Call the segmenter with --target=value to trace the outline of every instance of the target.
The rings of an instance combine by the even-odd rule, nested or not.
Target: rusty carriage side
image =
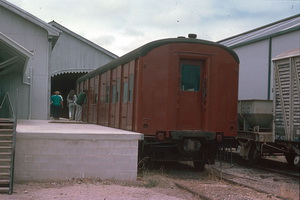
[[[237,117],[238,73],[239,61],[237,55],[231,50],[217,43],[193,38],[172,38],[151,42],[101,67],[78,79],[77,84],[79,88],[88,89],[88,96],[89,100],[85,110],[84,121],[117,128],[139,132],[144,134],[144,140],[141,144],[141,155],[147,157],[152,161],[193,161],[196,168],[203,170],[205,163],[214,163],[216,138],[220,139],[228,137],[235,137],[237,132]]]

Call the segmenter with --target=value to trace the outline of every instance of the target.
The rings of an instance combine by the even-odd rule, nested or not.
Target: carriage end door
[[[198,130],[202,128],[201,121],[201,105],[202,107],[201,98],[201,92],[200,88],[201,80],[203,76],[202,71],[203,73],[203,69],[204,62],[200,60],[180,60],[179,65],[179,89],[177,101],[177,129],[184,130]]]

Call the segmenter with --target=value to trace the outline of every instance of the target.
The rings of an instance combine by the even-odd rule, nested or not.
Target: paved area
[[[17,125],[17,133],[19,134],[26,133],[26,135],[31,134],[36,134],[36,133],[48,135],[51,134],[54,138],[55,134],[64,134],[66,135],[71,134],[72,136],[77,135],[82,135],[86,138],[89,135],[93,135],[94,138],[96,133],[97,134],[101,135],[101,138],[105,137],[113,137],[111,138],[117,137],[124,140],[130,135],[131,139],[139,139],[137,140],[143,139],[143,134],[137,133],[135,132],[118,129],[97,125],[93,124],[89,124],[80,122],[71,121],[64,119],[61,120],[18,120]]]

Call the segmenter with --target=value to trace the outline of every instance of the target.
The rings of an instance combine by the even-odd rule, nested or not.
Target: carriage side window
[[[112,87],[112,103],[116,103],[117,101],[117,87],[118,86],[114,85]]]
[[[127,103],[128,101],[128,82],[124,82],[123,87],[123,103]]]
[[[105,102],[108,103],[109,103],[110,98],[109,100],[110,89],[110,86],[107,84],[109,84],[107,81],[106,91],[106,95]]]
[[[120,79],[119,77],[117,80],[117,91],[116,98],[116,102],[119,102],[120,100],[120,88],[121,84]]]
[[[95,84],[94,98],[94,103],[97,104],[98,102],[98,84]]]
[[[133,100],[133,96],[134,82],[134,76],[132,73],[129,77],[129,102],[132,102]]]
[[[181,74],[181,84],[180,82],[181,91],[199,91],[200,85],[200,67],[201,61],[199,64],[193,63],[196,61],[189,63],[186,61],[184,62],[182,62],[180,66]]]

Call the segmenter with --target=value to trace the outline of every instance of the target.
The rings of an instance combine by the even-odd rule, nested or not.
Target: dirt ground
[[[74,179],[60,182],[40,183],[18,183],[14,185],[14,192],[12,195],[4,194],[0,194],[0,200],[197,200],[201,199],[224,200],[275,200],[282,199],[277,195],[288,197],[283,199],[299,200],[299,184],[275,183],[261,179],[254,180],[254,185],[258,184],[258,187],[262,190],[270,191],[270,193],[264,193],[239,185],[229,183],[216,177],[208,167],[202,174],[186,168],[181,169],[180,166],[175,167],[173,166],[167,169],[145,172],[139,175],[137,181],[121,181],[109,180],[87,179]],[[238,175],[246,176],[245,182],[255,179],[250,173],[248,178],[247,173],[243,169],[228,167],[229,170]],[[173,170],[174,167],[178,170]],[[258,183],[262,184],[260,187]]]
[[[159,180],[156,178],[148,181],[140,180],[133,182],[125,182],[109,180],[104,181],[87,179],[79,179],[61,182],[45,183],[33,183],[15,184],[14,188],[14,192],[12,195],[4,194],[0,194],[0,200],[53,200],[57,199],[62,200],[158,200],[189,200],[200,199],[186,191],[179,189],[173,184],[163,179]]]

